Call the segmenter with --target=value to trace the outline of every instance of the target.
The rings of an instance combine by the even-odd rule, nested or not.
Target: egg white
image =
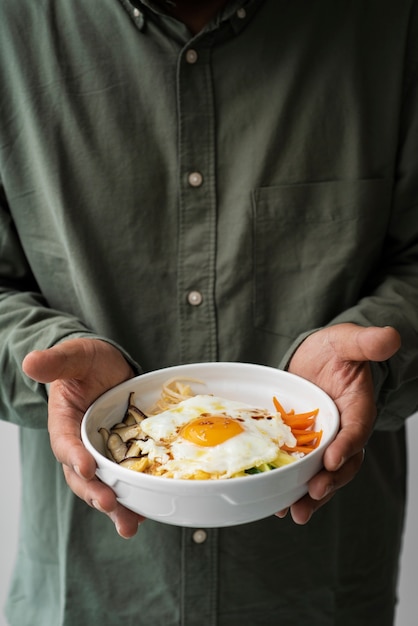
[[[276,460],[281,445],[295,446],[295,439],[289,427],[282,422],[280,416],[263,409],[257,409],[245,404],[209,395],[197,395],[182,402],[173,408],[143,420],[141,427],[147,438],[142,445],[142,454],[148,454],[149,461],[158,465],[158,473],[175,478],[194,478],[203,472],[211,478],[228,478],[246,470]],[[193,420],[203,415],[220,415],[239,420],[242,432],[214,446],[204,446],[193,443],[181,436],[181,428]]]

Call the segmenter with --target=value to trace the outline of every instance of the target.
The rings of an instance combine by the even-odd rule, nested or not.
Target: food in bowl
[[[307,493],[309,480],[322,469],[324,452],[339,430],[339,412],[331,398],[322,390],[308,381],[293,374],[270,367],[247,363],[211,362],[178,365],[145,373],[122,383],[104,393],[87,410],[81,425],[82,441],[97,463],[96,476],[113,490],[119,502],[127,508],[149,519],[166,524],[198,528],[224,527],[252,522],[269,516],[291,505]],[[164,396],[161,403],[161,391],[167,380],[173,378],[194,381],[189,383],[194,394],[211,395],[256,407],[272,407],[272,411],[281,412],[272,405],[272,397],[277,396],[290,420],[292,407],[298,415],[309,413],[315,408],[320,410],[309,420],[314,423],[313,432],[323,431],[318,445],[300,442],[304,452],[298,452],[299,442],[292,454],[294,461],[272,471],[260,471],[246,478],[195,480],[168,478],[131,470],[108,458],[100,429],[105,428],[110,432],[115,424],[123,421],[131,392],[138,405],[134,411],[144,410],[148,415],[151,411],[163,412],[177,400]],[[292,429],[298,429],[295,423],[289,423]]]
[[[320,442],[323,430],[315,431],[314,424],[318,409],[300,414],[285,411],[275,396],[272,402],[273,411],[210,394],[194,394],[189,384],[184,380],[173,378],[163,385],[160,399],[152,410],[145,413],[135,405],[134,393],[129,394],[128,404],[123,420],[113,425],[110,429],[100,428],[109,458],[124,467],[147,474],[169,478],[197,480],[235,478],[273,470],[295,461],[316,448]]]

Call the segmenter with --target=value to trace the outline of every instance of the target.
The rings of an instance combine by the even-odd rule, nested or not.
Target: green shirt
[[[413,0],[234,1],[201,33],[193,38],[185,26],[160,12],[152,2],[121,0],[0,0],[0,416],[21,426],[22,506],[20,548],[6,613],[12,626],[149,625],[161,626],[272,626],[391,626],[396,598],[396,577],[405,499],[404,420],[417,408],[418,348],[418,101],[417,84],[418,32],[417,3]],[[132,541],[119,539],[110,521],[70,493],[49,447],[45,389],[23,376],[19,365],[28,351],[53,345],[69,336],[98,336],[114,343],[142,371],[193,361],[244,361],[284,367],[299,342],[314,329],[343,321],[369,325],[394,325],[402,335],[403,347],[389,362],[373,366],[379,415],[360,475],[303,527],[275,517],[243,526],[199,532],[146,521]]]

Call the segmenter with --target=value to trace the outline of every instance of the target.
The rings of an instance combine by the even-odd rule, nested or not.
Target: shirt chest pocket
[[[381,259],[389,216],[392,182],[382,179],[337,181],[258,188],[253,195],[254,227],[254,250],[253,301],[255,326],[259,329],[294,338],[301,332],[326,324],[341,311],[354,305],[365,292]]]

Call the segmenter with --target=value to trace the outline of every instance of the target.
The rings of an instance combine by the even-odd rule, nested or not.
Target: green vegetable
[[[250,474],[256,474],[261,473],[275,469],[275,465],[268,463],[264,463],[259,466],[250,468],[246,470],[245,469],[245,473]]]

